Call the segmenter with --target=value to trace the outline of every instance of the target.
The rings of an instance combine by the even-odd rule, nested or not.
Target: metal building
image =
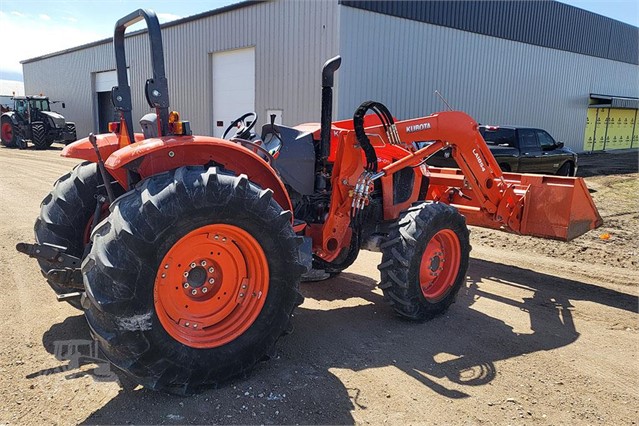
[[[400,119],[427,115],[447,107],[433,93],[437,89],[455,109],[464,110],[481,123],[530,125],[543,128],[577,151],[639,146],[637,119],[639,103],[639,28],[554,1],[413,1],[275,0],[264,2],[249,1],[163,24],[164,49],[172,108],[181,112],[183,118],[190,121],[195,133],[220,136],[229,121],[247,111],[255,110],[263,123],[270,114],[276,114],[278,122],[291,125],[320,119],[320,68],[325,60],[339,53],[344,60],[337,76],[334,118],[349,118],[362,100],[380,100]],[[26,93],[43,93],[66,102],[65,115],[76,122],[79,135],[104,130],[113,113],[108,92],[116,84],[112,43],[109,39],[23,61]],[[127,37],[127,54],[135,118],[149,111],[143,95],[143,85],[150,76],[147,35],[137,32]]]

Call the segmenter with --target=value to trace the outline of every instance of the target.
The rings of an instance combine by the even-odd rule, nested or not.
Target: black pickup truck
[[[534,128],[511,126],[492,126],[482,125],[479,129],[491,152],[504,172],[555,174],[565,176],[575,176],[577,169],[577,154],[564,146],[562,142],[556,142],[546,131]],[[450,154],[450,150],[443,150],[428,159],[427,164],[438,167],[458,167]]]

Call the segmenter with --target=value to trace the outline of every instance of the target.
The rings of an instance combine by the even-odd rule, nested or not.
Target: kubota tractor
[[[331,123],[333,76],[342,59],[329,59],[322,71],[321,123],[290,126],[264,124],[259,135],[252,131],[258,118],[251,112],[239,118],[227,131],[228,140],[191,134],[189,123],[170,110],[159,23],[153,11],[139,10],[117,21],[114,38],[118,80],[111,97],[122,118],[108,132],[69,144],[61,155],[86,160],[56,182],[53,190],[44,200],[35,227],[36,244],[19,243],[17,249],[38,259],[42,271],[60,299],[83,309],[92,333],[111,362],[146,387],[185,394],[217,384],[250,370],[288,329],[294,307],[303,301],[298,289],[301,278],[316,279],[338,273],[354,262],[360,249],[382,251],[380,288],[397,315],[421,322],[446,311],[464,282],[470,251],[467,223],[547,238],[571,239],[602,223],[582,179],[502,173],[478,131],[477,122],[462,112],[452,111],[396,122],[384,104],[366,101],[355,112],[353,119]],[[125,28],[144,18],[147,22],[154,76],[146,82],[146,98],[156,113],[142,117],[143,133],[134,133],[124,45]],[[429,168],[424,162],[431,154],[449,146],[461,170]]]
[[[51,111],[50,104],[58,101],[50,101],[47,96],[16,96],[12,98],[14,102],[13,110],[3,113],[1,117],[0,140],[3,146],[26,148],[26,141],[30,140],[36,149],[48,149],[54,141],[60,141],[66,144],[77,140],[75,123],[67,121],[61,114]]]

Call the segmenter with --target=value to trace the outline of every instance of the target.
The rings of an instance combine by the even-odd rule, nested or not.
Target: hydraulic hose
[[[380,103],[375,101],[366,101],[360,105],[354,113],[353,120],[354,129],[357,141],[364,151],[367,163],[365,169],[370,172],[377,172],[377,156],[375,150],[365,132],[364,123],[364,117],[369,110],[372,110],[379,118],[388,135],[394,124],[394,120],[387,107]]]

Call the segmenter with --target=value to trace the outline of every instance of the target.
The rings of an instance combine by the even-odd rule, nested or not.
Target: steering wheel
[[[248,112],[235,120],[228,126],[223,135],[223,139],[227,139],[227,135],[230,133],[233,128],[236,128],[235,132],[229,139],[237,138],[244,139],[250,139],[250,132],[255,126],[257,121],[258,115],[254,112]],[[246,123],[250,121],[250,125]]]

